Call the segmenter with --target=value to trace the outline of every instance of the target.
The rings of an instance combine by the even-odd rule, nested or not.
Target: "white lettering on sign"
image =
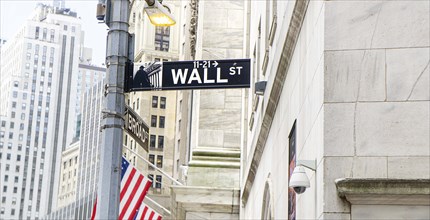
[[[241,73],[241,69],[244,67],[240,66],[237,66],[239,67],[230,67],[230,73],[228,74],[233,75],[237,74],[236,73],[236,70],[238,75],[242,74]]]
[[[170,70],[172,71],[172,75],[174,83],[174,84],[178,84],[178,80],[180,77],[181,83],[181,84],[185,84],[186,78],[188,71],[188,69],[185,69],[184,73],[182,70],[183,69],[178,69],[178,71],[179,72],[175,73],[175,69]]]
[[[215,83],[215,80],[213,79],[208,79],[208,70],[206,69],[204,69],[204,83]]]
[[[188,76],[189,69],[171,69],[171,72],[174,84],[178,84],[180,80],[181,85],[182,84],[191,84],[195,81],[199,84],[221,83],[228,83],[228,79],[222,78],[221,77],[221,68],[217,68],[216,73],[216,79],[209,79],[208,74],[208,70],[207,68],[203,69],[203,82],[198,68],[193,68],[190,75]],[[243,67],[231,67],[230,70],[230,75],[235,75],[236,73],[239,75],[242,68]]]
[[[197,69],[193,69],[190,77],[188,81],[188,84],[190,84],[193,82],[191,81],[198,80],[196,81],[200,84],[202,83],[199,73]]]
[[[128,117],[128,130],[134,134],[135,134],[137,138],[138,138],[144,143],[145,143],[148,137],[148,135],[141,124],[137,121],[136,120],[136,119],[132,117]]]
[[[217,68],[217,82],[222,83],[228,83],[228,79],[221,79],[221,69],[219,68]]]

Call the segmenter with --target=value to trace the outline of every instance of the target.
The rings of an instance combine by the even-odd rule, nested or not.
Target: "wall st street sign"
[[[124,123],[125,128],[124,130],[140,145],[147,151],[148,151],[148,146],[149,128],[146,124],[137,113],[132,110],[128,105],[126,105],[125,116],[125,125]]]
[[[126,76],[126,92],[135,91],[158,90],[172,90],[195,89],[215,89],[238,88],[250,88],[250,59],[231,59],[229,60],[206,60],[184,61],[179,61],[157,62],[144,65],[140,65],[135,68],[134,76],[130,75]]]

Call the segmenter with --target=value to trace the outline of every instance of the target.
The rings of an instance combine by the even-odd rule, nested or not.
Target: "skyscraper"
[[[1,122],[0,135],[0,185],[2,192],[0,218],[5,219],[37,219],[48,212],[56,206],[58,190],[59,170],[59,164],[62,150],[71,143],[76,129],[75,121],[76,91],[76,74],[78,67],[78,60],[81,42],[81,25],[76,13],[68,9],[38,4],[34,12],[15,36],[2,46],[1,73],[1,91],[0,118]]]

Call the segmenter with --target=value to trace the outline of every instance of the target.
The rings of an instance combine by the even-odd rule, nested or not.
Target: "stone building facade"
[[[61,208],[75,201],[76,197],[77,175],[78,170],[79,166],[78,160],[79,154],[79,141],[76,141],[69,146],[62,154],[61,161],[61,167],[59,185],[58,207]]]
[[[250,120],[247,146],[244,150],[241,179],[241,218],[248,219],[268,218],[273,219],[424,219],[430,218],[429,183],[430,164],[429,131],[429,15],[429,2],[423,1],[282,1],[250,1],[247,21],[250,28],[250,56],[255,59],[254,81],[268,81],[263,97],[249,93],[248,114]],[[296,194],[288,187],[289,177],[295,164],[301,160],[313,160],[317,170],[305,169],[311,186],[302,194]]]
[[[181,141],[177,144],[183,149],[185,164],[183,175],[184,186],[172,186],[171,199],[172,203],[171,218],[176,219],[237,219],[239,215],[239,191],[240,151],[243,141],[242,137],[244,117],[243,113],[245,89],[218,89],[216,90],[205,90],[181,91],[178,95],[178,101],[181,108],[180,114],[181,120],[177,122],[182,128],[177,137]],[[245,3],[241,1],[192,1],[182,1],[182,9],[185,13],[181,24],[184,35],[181,39],[182,48],[180,56],[181,60],[212,60],[245,58],[244,25]]]

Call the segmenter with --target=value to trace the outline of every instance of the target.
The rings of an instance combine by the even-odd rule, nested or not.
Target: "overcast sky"
[[[104,23],[99,24],[95,17],[96,11],[97,0],[66,0],[65,3],[66,8],[70,8],[78,13],[78,17],[81,17],[83,26],[82,29],[85,33],[85,46],[93,49],[93,64],[100,66],[105,60],[105,54],[107,27]],[[27,19],[34,9],[37,3],[42,3],[52,5],[53,1],[20,0],[0,0],[0,38],[7,40],[12,38],[22,26],[25,20]]]

